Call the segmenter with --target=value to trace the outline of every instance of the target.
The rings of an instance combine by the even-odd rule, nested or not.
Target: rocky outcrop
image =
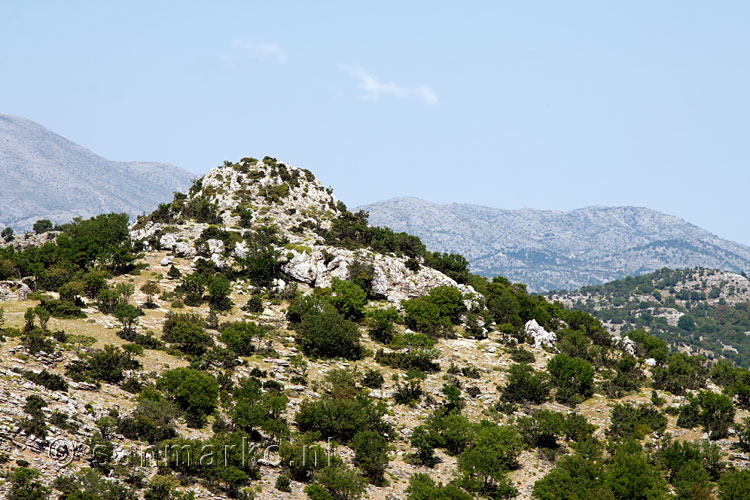
[[[525,323],[524,332],[527,337],[533,339],[534,348],[542,348],[546,346],[553,346],[557,341],[556,333],[546,331],[541,325],[540,326],[534,318]]]
[[[26,300],[31,292],[31,290],[25,283],[13,281],[0,281],[0,302],[13,300],[24,301]]]
[[[451,286],[459,288],[463,292],[473,295],[477,293],[469,286],[460,285],[439,271],[423,266],[417,271],[410,271],[405,264],[405,259],[362,251],[357,252],[329,247],[309,251],[291,252],[293,256],[281,269],[296,280],[314,287],[326,287],[330,285],[333,278],[345,279],[349,278],[349,269],[355,261],[362,263],[367,266],[372,266],[372,290],[375,295],[396,304],[406,299],[427,294],[432,289],[438,286]],[[324,256],[323,249],[327,252],[328,262]]]

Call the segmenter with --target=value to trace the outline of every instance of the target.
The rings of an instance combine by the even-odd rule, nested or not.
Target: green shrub
[[[462,490],[454,484],[450,483],[444,486],[440,483],[436,483],[428,474],[417,473],[411,476],[406,492],[407,496],[407,500],[472,500],[474,497]]]
[[[547,370],[550,375],[551,382],[557,388],[555,396],[558,401],[567,404],[574,405],[590,397],[593,393],[593,385],[594,369],[591,363],[579,358],[572,358],[563,354],[558,354],[551,359],[547,365]]]
[[[277,479],[275,484],[275,488],[279,491],[286,492],[292,492],[291,486],[291,482],[288,476],[280,475]]]
[[[352,447],[355,453],[354,463],[362,472],[365,477],[369,479],[372,484],[379,485],[383,483],[384,479],[384,475],[388,462],[388,444],[386,439],[375,431],[363,431],[356,434],[352,440]]]
[[[163,333],[162,338],[167,342],[175,344],[179,349],[187,354],[199,355],[205,352],[206,348],[211,342],[211,337],[204,329],[204,321],[199,315],[186,313],[176,313],[169,312],[163,325]]]
[[[323,486],[333,500],[355,500],[360,499],[366,488],[367,481],[355,472],[342,465],[323,468],[315,477],[315,481]]]
[[[611,411],[610,419],[611,423],[608,433],[613,439],[622,438],[628,438],[643,439],[645,436],[654,432],[661,433],[666,429],[667,421],[666,417],[660,413],[657,409],[649,405],[643,405],[635,406],[628,404],[616,404]]]
[[[383,433],[389,430],[388,425],[381,420],[387,409],[382,402],[376,402],[361,393],[353,397],[339,399],[327,396],[315,401],[306,401],[302,403],[298,412],[295,417],[296,424],[302,432],[315,431],[320,432],[323,438],[334,438],[347,443],[356,433],[367,430]]]
[[[508,479],[505,473],[517,467],[517,458],[523,448],[523,442],[517,431],[511,427],[503,426],[487,421],[483,421],[478,425],[472,445],[463,451],[458,459],[458,468],[463,474],[463,482],[469,490],[486,496],[503,498],[509,496],[515,496],[517,492]]]
[[[157,387],[167,393],[177,406],[185,412],[188,423],[192,426],[200,427],[204,424],[206,416],[213,412],[216,408],[219,388],[216,379],[210,374],[189,368],[176,368],[164,372],[158,381]]]
[[[296,326],[298,342],[300,343],[302,351],[311,356],[327,358],[340,357],[348,359],[359,359],[362,355],[362,349],[360,343],[360,333],[357,324],[344,318],[333,306],[327,303],[323,303],[322,309],[308,311],[302,315],[300,323]]]
[[[408,327],[417,331],[434,335],[460,321],[460,315],[466,310],[461,293],[456,287],[440,286],[434,288],[425,296],[402,302],[405,313],[405,320]]]
[[[531,403],[538,404],[544,402],[547,398],[549,393],[547,373],[542,372],[538,372],[531,366],[527,364],[512,364],[508,370],[507,383],[501,390],[501,400],[507,403]]]
[[[392,324],[398,320],[398,312],[392,308],[387,309],[376,309],[371,312],[369,316],[370,336],[376,340],[385,344],[390,343],[393,338],[393,334],[395,330]]]
[[[348,281],[344,281],[334,277],[332,281],[331,288],[332,294],[329,300],[339,312],[346,318],[352,320],[357,321],[363,317],[363,311],[367,301],[367,293],[355,283]]]
[[[223,326],[219,339],[226,344],[229,349],[241,356],[250,356],[255,350],[254,340],[258,341],[264,336],[265,332],[264,328],[252,322],[234,322]]]

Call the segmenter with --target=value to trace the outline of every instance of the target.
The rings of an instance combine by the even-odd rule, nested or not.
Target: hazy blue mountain
[[[437,204],[414,198],[397,198],[357,208],[369,211],[371,225],[382,225],[420,237],[431,250],[461,253],[469,259],[473,271],[485,275],[503,275],[515,281],[527,283],[535,291],[573,289],[587,285],[599,284],[630,275],[638,275],[664,268],[704,267],[736,272],[750,271],[750,247],[720,238],[679,218],[646,208],[632,207],[590,207],[569,211],[553,211],[526,209],[508,210],[468,204]]]
[[[0,227],[11,226],[18,230],[27,229],[38,219],[47,218],[55,222],[66,222],[75,216],[87,217],[106,212],[124,212],[134,216],[152,211],[160,202],[171,201],[174,191],[183,191],[190,186],[191,173],[172,165],[146,162],[118,162],[105,159],[32,121],[19,117],[0,114]]]

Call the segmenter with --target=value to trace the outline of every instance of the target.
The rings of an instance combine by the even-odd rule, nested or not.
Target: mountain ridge
[[[133,218],[156,207],[159,202],[169,198],[174,191],[180,191],[189,187],[192,174],[176,166],[157,162],[114,161],[104,158],[35,122],[22,117],[0,114],[0,219],[0,226],[10,226],[17,230],[29,229],[36,219],[46,218],[58,223],[67,222],[74,217],[87,217],[106,212],[125,212]]]
[[[400,197],[357,207],[369,212],[372,225],[382,225],[420,237],[431,250],[460,253],[469,259],[473,271],[485,275],[503,275],[515,281],[525,282],[535,291],[578,288],[663,268],[709,267],[736,272],[750,269],[750,247],[724,239],[678,217],[644,207],[621,206],[611,207],[597,205],[571,210],[502,209],[466,203],[439,204],[411,197]]]

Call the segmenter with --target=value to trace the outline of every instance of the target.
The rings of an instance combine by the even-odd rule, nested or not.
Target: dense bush
[[[660,413],[657,409],[649,405],[643,405],[635,406],[628,404],[616,404],[611,411],[610,419],[611,423],[608,433],[613,439],[622,438],[631,438],[642,439],[647,435],[653,432],[662,433],[666,429],[667,421],[666,417]]]
[[[511,403],[531,403],[538,404],[545,401],[549,395],[548,380],[548,375],[544,372],[537,372],[530,365],[524,364],[512,364],[508,371],[507,384],[501,390],[501,398],[504,402]]]
[[[355,453],[354,463],[362,472],[365,477],[372,483],[376,485],[382,484],[384,480],[384,475],[388,462],[388,443],[386,439],[378,433],[373,431],[363,431],[354,435],[352,442],[352,447]]]
[[[563,354],[558,354],[548,362],[547,369],[550,375],[550,379],[552,383],[556,388],[555,398],[559,401],[565,404],[575,405],[590,397],[593,393],[593,385],[594,369],[592,365],[588,362],[579,358],[572,358]]]
[[[261,340],[265,333],[265,329],[254,322],[249,322],[243,321],[241,322],[234,322],[227,325],[223,325],[219,339],[227,345],[227,347],[240,356],[250,356],[255,350],[255,346],[252,342]]]
[[[234,426],[252,435],[260,429],[277,438],[287,434],[288,430],[286,423],[281,420],[280,416],[286,408],[288,401],[287,396],[282,392],[280,387],[273,387],[266,384],[266,390],[262,391],[260,382],[256,379],[246,377],[239,380],[233,391],[234,405],[230,413]]]
[[[45,369],[40,372],[35,372],[26,370],[22,372],[24,378],[34,383],[42,386],[52,391],[68,391],[68,385],[64,378],[57,374],[51,373]]]
[[[8,500],[46,500],[50,494],[50,489],[38,481],[41,475],[38,470],[25,467],[16,467],[10,477],[10,489],[8,493]]]
[[[493,498],[507,498],[515,496],[517,492],[507,476],[507,472],[517,467],[517,459],[523,448],[523,442],[517,431],[511,427],[498,425],[488,421],[482,421],[477,427],[474,439],[469,447],[462,452],[458,459],[458,468],[463,473],[462,482],[469,491]]]
[[[348,281],[344,281],[337,278],[333,278],[331,286],[332,293],[329,300],[339,312],[346,318],[352,320],[357,321],[363,317],[363,311],[367,301],[367,293],[355,283]]]
[[[124,379],[124,371],[138,368],[140,365],[139,361],[133,359],[131,353],[113,345],[106,345],[103,349],[92,352],[86,356],[80,361],[73,363],[66,368],[68,373],[74,380],[81,381],[119,383]]]
[[[719,500],[744,500],[750,497],[750,470],[743,470],[741,471],[733,472],[726,475],[719,481]]]
[[[185,413],[187,421],[191,426],[200,427],[204,424],[206,416],[213,412],[216,407],[219,387],[215,378],[210,374],[189,368],[175,368],[164,372],[158,381],[157,387],[169,395],[170,399]]]
[[[355,500],[360,499],[366,488],[367,481],[355,472],[343,465],[324,467],[320,472],[315,475],[316,484],[308,486],[305,491],[311,500]]]
[[[406,325],[416,331],[434,335],[459,322],[461,313],[465,311],[462,294],[458,289],[448,286],[441,286],[432,289],[427,295],[401,302],[404,308]]]
[[[439,358],[439,351],[434,347],[435,341],[423,334],[411,334],[405,334],[395,343],[390,346],[395,350],[389,351],[380,350],[376,353],[375,360],[379,363],[396,368],[408,370],[419,370],[423,372],[430,372],[440,370],[439,364],[435,361]]]
[[[460,489],[459,487],[452,483],[445,485],[436,482],[427,474],[417,473],[411,476],[406,492],[407,496],[407,500],[472,500],[473,496]]]
[[[120,419],[117,424],[117,431],[130,439],[142,439],[152,444],[176,437],[176,433],[173,421],[178,415],[178,410],[175,405],[162,396],[158,391],[148,387],[140,394],[137,406],[132,416]]]
[[[360,333],[357,324],[345,318],[328,302],[323,300],[314,306],[303,308],[300,313],[293,313],[291,304],[289,314],[299,314],[300,321],[296,326],[298,341],[302,349],[307,355],[326,358],[339,357],[350,359],[358,359],[362,354],[362,349],[360,343]]]
[[[703,390],[694,397],[689,397],[687,404],[681,406],[677,425],[686,428],[692,428],[699,424],[703,426],[705,432],[709,433],[711,439],[719,439],[727,437],[729,428],[734,421],[735,411],[731,398],[725,395]]]
[[[169,312],[163,325],[163,340],[174,344],[182,351],[188,354],[199,355],[203,353],[211,342],[211,336],[205,331],[203,319],[198,314],[180,313],[175,313]]]
[[[692,356],[679,352],[668,356],[666,363],[666,367],[656,366],[652,371],[653,382],[656,388],[665,390],[677,395],[683,395],[687,389],[695,390],[704,388],[708,375],[708,371],[705,365],[705,358],[698,356]]]
[[[338,398],[327,396],[315,401],[304,401],[295,417],[297,426],[302,432],[317,431],[325,438],[331,437],[347,443],[356,433],[369,430],[381,433],[389,431],[389,426],[381,420],[387,409],[382,402],[375,402],[364,394],[357,394],[356,396],[345,398]]]

